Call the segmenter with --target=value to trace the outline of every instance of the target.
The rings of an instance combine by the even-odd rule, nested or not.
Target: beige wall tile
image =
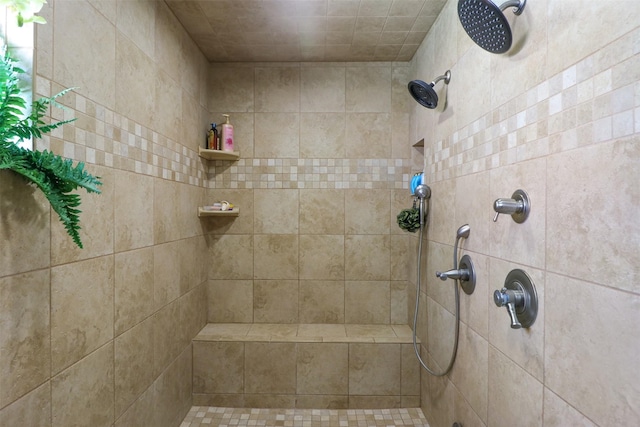
[[[297,279],[299,267],[297,262],[298,258],[298,235],[253,235],[255,256],[253,278],[258,279]]]
[[[438,372],[443,372],[449,364],[451,359],[453,350],[455,333],[455,315],[453,314],[428,297],[426,301],[427,319],[427,347],[430,355],[434,361],[432,369]]]
[[[298,204],[299,197],[298,190],[278,189],[280,190],[264,190],[256,189],[254,192],[254,207],[255,211],[254,220],[254,232],[258,234],[298,234]]]
[[[399,396],[349,396],[349,409],[364,409],[387,408],[400,408],[402,405],[402,398]]]
[[[253,321],[253,280],[209,280],[208,285],[208,314],[207,318],[208,322],[219,322],[223,323],[234,322],[240,322],[249,323]]]
[[[410,318],[413,314],[413,308],[409,307],[408,302],[409,300],[408,295],[409,289],[406,281],[391,281],[390,300],[390,320],[391,324],[407,324]]]
[[[121,335],[114,340],[114,365],[115,415],[118,419],[125,411],[152,383],[155,377],[153,363],[150,363],[149,356],[153,354],[154,340],[152,317],[142,322]]]
[[[255,69],[255,102],[256,112],[300,112],[300,68],[292,66],[290,67],[268,67]]]
[[[153,398],[154,400],[154,388],[150,387],[135,401],[133,403],[123,415],[117,419],[114,426],[119,427],[135,427],[143,425],[151,419],[153,419],[154,413]]]
[[[55,5],[56,11],[52,24],[54,28],[54,80],[65,87],[81,87],[81,93],[111,109],[115,104],[115,69],[116,47],[115,28],[110,22],[87,2],[62,2]],[[95,46],[100,46],[100,55],[95,55]]]
[[[383,235],[366,236],[362,235],[350,235],[345,237],[345,280],[390,280],[390,250],[389,246],[390,240],[389,236]]]
[[[469,328],[464,325],[460,325],[460,337],[456,360],[451,374],[451,378],[460,392],[476,414],[486,423],[487,419],[488,368],[489,346],[488,342],[482,337]]]
[[[0,279],[0,349],[0,406],[6,406],[37,386],[49,379],[51,371],[50,352],[51,348],[50,321],[50,275],[48,270],[42,270]],[[13,409],[17,411],[20,406],[18,405]]]
[[[345,271],[344,260],[344,237],[336,235],[301,235],[299,238],[299,275],[300,279],[330,280],[340,280],[344,278]]]
[[[388,113],[347,113],[346,132],[346,139],[345,154],[346,158],[359,159],[368,159],[391,158],[391,142],[390,135],[391,115]]]
[[[122,251],[149,246],[153,244],[153,204],[149,203],[148,195],[153,193],[153,179],[147,176],[130,173],[116,173],[115,177],[114,206],[115,251]]]
[[[157,244],[179,239],[180,237],[180,231],[177,226],[178,222],[178,205],[175,201],[179,199],[179,190],[178,185],[174,182],[158,179],[154,179],[154,194],[153,192],[154,213],[153,217],[154,225],[154,243]]]
[[[62,426],[66,427],[86,425],[87,418],[96,426],[111,426],[114,421],[114,382],[113,343],[109,343],[51,379],[51,387],[52,426]]]
[[[559,427],[567,424],[584,426],[585,427],[595,427],[595,424],[547,388],[544,388],[544,407],[543,422],[545,426],[555,427]]]
[[[164,244],[153,246],[153,294],[155,308],[158,309],[173,301],[180,296],[180,276],[181,272],[180,255],[180,245],[178,241]]]
[[[129,39],[120,33],[117,39],[116,64],[115,74],[117,81],[115,96],[115,104],[118,111],[130,118],[142,124],[149,126],[152,122],[153,113],[155,109],[155,90],[150,90],[148,80],[149,75],[155,77],[158,72],[152,56],[145,53],[140,46],[135,44]]]
[[[257,408],[290,408],[295,406],[296,396],[292,394],[286,394],[282,395],[278,394],[246,394],[244,400],[246,407]]]
[[[303,66],[300,71],[301,80],[300,109],[301,112],[312,112],[316,113],[325,112],[345,112],[345,68],[341,67],[305,67]]]
[[[254,247],[253,236],[249,235],[214,235],[208,241],[210,250],[209,273],[209,277],[216,280],[227,279],[252,279],[254,271]]]
[[[298,280],[255,280],[253,294],[254,322],[265,323],[298,323]]]
[[[385,190],[345,190],[345,201],[347,209],[345,211],[345,234],[389,234],[389,224],[388,220],[390,213],[390,192]]]
[[[305,409],[347,409],[349,406],[349,397],[345,395],[340,396],[330,395],[296,395],[296,403],[295,401],[296,408]]]
[[[81,228],[80,235],[84,249],[78,248],[66,231],[61,222],[52,218],[51,231],[52,255],[51,253],[52,264],[56,265],[80,259],[86,259],[96,256],[110,254],[114,252],[114,231],[113,227],[114,209],[114,175],[113,170],[102,167],[92,166],[88,172],[100,177],[103,184],[100,188],[102,194],[88,193],[82,194],[80,221]]]
[[[113,338],[114,312],[113,298],[114,292],[114,260],[112,256],[107,256],[56,267],[51,270],[51,345],[52,357],[51,364],[52,372],[56,373],[74,363],[106,343]]]
[[[260,113],[255,115],[255,130],[254,153],[255,157],[260,158],[299,158],[300,137],[299,133],[300,127],[300,118],[298,113]]]
[[[138,250],[115,254],[114,300],[115,306],[114,320],[115,334],[118,335],[130,328],[152,314],[155,307],[154,300],[154,251],[151,247]]]
[[[344,281],[339,281],[300,280],[299,285],[299,321],[302,323],[344,323],[345,316],[344,311]]]
[[[639,319],[637,307],[639,296],[571,278],[549,273],[545,303],[546,322],[545,345],[545,378],[547,387],[585,415],[599,425],[622,423],[636,424],[640,418],[635,406],[627,398],[637,395],[638,370],[619,368],[626,366],[634,366],[640,343],[628,325],[633,324]],[[572,298],[572,305],[560,304],[563,298]],[[615,368],[602,370],[605,365]],[[578,357],[587,353],[590,357]]]
[[[367,344],[351,343],[349,347],[349,395],[378,396],[399,396],[401,388],[400,380],[401,376],[401,344]]]
[[[320,189],[301,189],[299,194],[300,200],[299,210],[300,232],[302,234],[344,234],[345,212],[345,200],[344,191],[340,190]]]
[[[153,316],[154,335],[153,342],[154,347],[153,356],[155,374],[158,375],[163,372],[180,353],[181,347],[180,324],[179,326],[180,313],[178,301],[174,301],[156,312]]]
[[[370,67],[360,66],[346,67],[346,112],[374,113],[385,113],[391,111],[391,68],[388,66],[376,66]],[[370,96],[373,92],[376,96]]]
[[[209,67],[209,82],[211,89],[209,96],[208,106],[210,110],[227,113],[236,112],[254,112],[254,71],[253,67],[237,67],[225,66],[223,67]]]
[[[0,229],[0,238],[5,242],[16,242],[16,244],[0,246],[0,277],[49,266],[51,242],[49,222],[53,218],[50,214],[49,203],[44,196],[33,188],[26,185],[24,180],[12,172],[2,170],[0,174],[0,197],[7,208],[3,210],[3,225]]]
[[[193,346],[193,393],[221,394],[244,393],[244,366],[245,344],[240,342],[195,342]]]
[[[563,182],[565,186],[552,186],[548,192],[548,218],[549,226],[547,263],[550,270],[583,279],[634,292],[639,292],[637,266],[640,262],[638,251],[623,249],[637,247],[640,243],[639,225],[634,215],[628,215],[640,201],[640,192],[635,184],[640,178],[637,160],[639,155],[637,139],[628,140],[598,145],[549,157],[548,182]],[[567,215],[566,208],[567,204],[573,207],[574,214]],[[601,198],[605,194],[616,198],[607,202]],[[572,192],[566,194],[565,188],[573,188]]]
[[[154,57],[156,61],[162,65],[162,69],[175,81],[180,81],[180,75],[183,67],[180,60],[181,58],[176,53],[182,51],[182,27],[175,16],[165,4],[157,4],[155,8],[155,32],[154,36],[155,40],[155,46]]]
[[[294,367],[296,364],[297,344],[293,343],[265,343],[249,342],[245,344],[245,392],[249,394],[257,393],[264,394],[295,394],[296,388],[296,375]]]
[[[401,344],[401,396],[420,396],[420,382],[421,368],[415,354],[413,344]],[[418,407],[419,405],[419,398],[418,400]]]
[[[336,158],[340,159],[345,157],[345,141],[346,126],[345,115],[342,113],[304,113],[300,115],[300,158]]]
[[[192,352],[191,347],[187,347],[168,367],[157,379],[154,384],[154,425],[165,427],[169,427],[182,421],[189,410],[191,405],[191,395],[192,386],[191,382],[192,362]]]
[[[368,324],[389,324],[390,320],[390,285],[388,281],[345,281],[345,323]]]
[[[146,55],[153,58],[154,57],[155,13],[156,3],[145,0],[144,2],[136,2],[124,3],[117,8],[117,15],[118,29],[137,45]]]
[[[35,427],[51,427],[51,384],[47,382],[25,395],[13,403],[0,410],[0,425],[27,425]]]
[[[297,386],[296,393],[301,394],[346,395],[348,391],[348,343],[299,343],[298,347],[297,362]]]
[[[543,390],[542,384],[497,350],[491,347],[489,351],[488,414],[488,425],[505,426],[513,425],[532,426],[542,426]],[[505,402],[515,400],[521,403],[517,405],[506,405]]]

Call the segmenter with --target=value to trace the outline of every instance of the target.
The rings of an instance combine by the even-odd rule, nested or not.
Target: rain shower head
[[[520,15],[525,7],[526,0],[509,0],[498,6],[491,0],[458,0],[458,13],[461,24],[471,39],[482,48],[492,53],[505,53],[510,49],[512,42],[512,34],[510,26],[502,11],[509,7],[514,7],[514,15]]]
[[[427,108],[434,109],[437,107],[438,100],[438,96],[433,88],[435,84],[441,80],[445,80],[445,84],[449,84],[451,76],[450,70],[447,70],[444,75],[437,77],[432,83],[427,83],[421,80],[414,80],[409,82],[408,87],[409,92],[418,103]]]

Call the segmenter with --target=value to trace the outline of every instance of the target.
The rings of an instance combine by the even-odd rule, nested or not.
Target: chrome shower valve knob
[[[512,194],[511,198],[499,198],[494,201],[493,208],[496,213],[493,219],[494,223],[497,221],[499,214],[507,214],[511,216],[514,221],[518,223],[523,223],[528,217],[530,209],[530,204],[528,195],[524,190],[518,189]]]
[[[503,289],[494,291],[494,302],[498,307],[505,306],[510,317],[511,321],[511,328],[515,329],[519,329],[523,326],[518,320],[515,307],[523,305],[523,292],[521,291],[508,290],[507,288],[501,288]]]
[[[505,280],[504,287],[500,290],[495,290],[493,295],[496,306],[501,307],[506,307],[509,316],[512,329],[528,328],[534,323],[537,316],[538,302],[535,287],[529,276],[523,270],[517,269],[513,269],[507,276]]]

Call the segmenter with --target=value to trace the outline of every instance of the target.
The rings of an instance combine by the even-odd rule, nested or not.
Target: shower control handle
[[[448,278],[456,280],[468,280],[469,276],[469,271],[466,269],[459,269],[457,270],[454,269],[443,272],[436,272],[436,276],[445,282]]]
[[[531,327],[536,320],[538,308],[538,302],[537,293],[533,282],[526,272],[520,269],[514,269],[507,275],[502,289],[494,291],[493,295],[496,306],[501,307],[505,307],[510,318],[511,328],[516,329]]]
[[[453,269],[443,272],[436,271],[436,276],[443,281],[450,279],[459,280],[461,288],[467,295],[471,295],[475,289],[476,279],[475,267],[469,255],[464,255],[460,260],[459,264],[460,268],[458,269]]]
[[[494,291],[494,302],[498,307],[505,306],[510,317],[511,321],[511,328],[516,329],[520,329],[522,326],[517,317],[516,311],[516,307],[520,306],[524,304],[524,292],[517,290],[510,290],[506,288],[501,288],[503,289]]]
[[[493,208],[496,213],[493,219],[495,223],[497,220],[500,213],[510,215],[515,222],[520,223],[524,222],[527,219],[530,209],[529,197],[525,191],[518,189],[512,194],[511,198],[499,198],[494,201]]]

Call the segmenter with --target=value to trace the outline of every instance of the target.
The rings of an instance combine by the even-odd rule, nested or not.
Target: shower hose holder
[[[464,255],[460,260],[459,264],[460,268],[458,269],[454,269],[443,272],[436,272],[436,276],[443,281],[449,279],[459,280],[461,287],[466,294],[470,295],[474,292],[476,283],[476,275],[474,265],[469,255]]]
[[[538,309],[538,301],[536,289],[533,282],[526,272],[520,269],[514,269],[507,275],[502,290],[494,290],[494,303],[499,307],[505,306],[509,315],[512,329],[528,328],[532,326],[536,320]]]

